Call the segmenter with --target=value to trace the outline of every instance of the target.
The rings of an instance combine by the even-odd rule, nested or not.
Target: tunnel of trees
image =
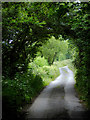
[[[88,108],[90,108],[89,101],[90,101],[89,92],[89,57],[90,59],[89,53],[90,49],[89,44],[89,7],[89,3],[85,3],[63,2],[44,2],[46,3],[40,2],[31,3],[25,2],[27,3],[20,2],[22,3],[8,2],[3,2],[2,5],[2,62],[3,60],[2,69],[2,80],[3,86],[2,84],[3,91],[2,89],[3,107],[3,116],[9,114],[17,114],[21,110],[23,106],[27,103],[42,89],[44,85],[43,80],[45,76],[41,77],[41,74],[38,74],[38,69],[43,75],[43,71],[48,74],[51,70],[51,69],[56,70],[55,65],[52,68],[54,61],[61,61],[67,59],[73,59],[73,63],[76,69],[75,77],[76,81],[76,87],[80,95],[80,98],[87,103]],[[54,80],[55,71],[50,77]],[[33,69],[37,69],[37,71],[33,71]],[[6,111],[9,110],[9,113]]]

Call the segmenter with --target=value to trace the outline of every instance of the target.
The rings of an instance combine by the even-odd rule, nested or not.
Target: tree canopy
[[[89,9],[90,5],[89,3],[85,3],[65,2],[44,2],[46,3],[40,2],[36,2],[32,3],[28,2],[23,3],[23,2],[19,3],[11,2],[3,2],[2,5],[2,49],[3,71],[3,75],[4,77],[8,77],[12,79],[17,72],[26,71],[27,71],[27,67],[29,62],[36,56],[37,51],[38,51],[40,46],[42,46],[42,43],[46,43],[53,35],[55,39],[59,39],[61,34],[64,39],[68,39],[69,43],[73,43],[71,45],[76,47],[78,52],[77,53],[75,57],[74,63],[75,63],[77,70],[76,78],[78,90],[84,95],[84,99],[87,100],[90,96],[88,95],[89,71],[89,53],[90,49],[89,44],[90,46],[89,39],[89,23],[90,25],[89,18]],[[52,57],[54,59],[55,54],[55,50],[57,53],[57,51],[56,47],[54,52],[53,50],[50,51],[54,53]],[[58,41],[58,44],[55,43],[57,47],[61,42],[59,41]],[[54,41],[52,40],[51,44]],[[47,53],[50,50],[48,49]],[[50,42],[46,45],[50,44]]]
[[[58,39],[56,41],[55,37],[52,36],[47,42],[40,47],[41,56],[44,56],[47,60],[50,65],[54,63],[53,62],[57,59],[58,61],[60,56],[61,58],[60,54],[63,54],[64,57],[68,50],[68,45],[67,41],[61,41],[59,40],[63,40],[62,36]]]

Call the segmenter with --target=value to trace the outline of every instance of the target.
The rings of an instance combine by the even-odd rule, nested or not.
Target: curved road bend
[[[65,67],[59,68],[60,72],[60,76],[58,77],[47,86],[36,99],[29,109],[28,108],[27,113],[26,120],[30,120],[30,118],[52,118],[61,120],[66,119],[70,120],[73,119],[78,120],[78,119],[82,120],[86,119],[87,116],[84,115],[85,111],[86,111],[82,104],[81,105],[80,101],[77,96],[74,87],[75,82],[74,79],[73,73],[66,65]]]

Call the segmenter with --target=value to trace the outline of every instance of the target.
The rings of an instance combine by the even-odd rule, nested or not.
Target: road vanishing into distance
[[[60,76],[58,77],[47,86],[40,94],[35,100],[32,105],[28,108],[27,113],[26,120],[29,120],[33,118],[40,118],[44,119],[45,118],[49,119],[64,120],[74,120],[72,119],[79,120],[77,119],[83,120],[87,120],[87,117],[85,113],[86,109],[84,107],[80,102],[80,101],[77,96],[77,92],[76,94],[74,87],[75,82],[73,72],[67,67],[69,66],[64,66],[66,67],[59,68],[60,72]]]

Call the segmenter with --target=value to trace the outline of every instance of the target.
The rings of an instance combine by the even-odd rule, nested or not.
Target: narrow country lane
[[[77,97],[74,87],[75,82],[74,79],[73,72],[67,67],[69,66],[64,66],[66,67],[63,67],[59,69],[60,71],[60,76],[50,83],[41,93],[36,99],[29,109],[27,110],[27,114],[26,119],[29,120],[31,118],[47,118],[62,119],[60,120],[65,119],[73,119],[77,120],[79,119],[84,120],[87,116],[84,115],[85,110],[86,111],[82,104],[80,102],[78,98]]]

